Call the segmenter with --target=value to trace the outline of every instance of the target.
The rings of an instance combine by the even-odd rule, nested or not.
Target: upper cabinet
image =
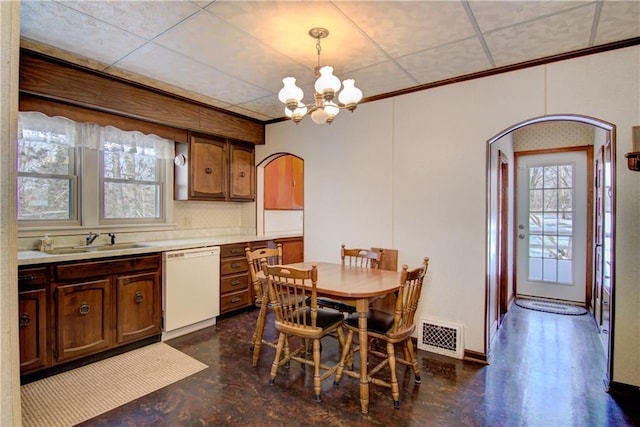
[[[293,155],[284,155],[272,161],[266,165],[264,170],[265,176],[264,180],[265,184],[264,207],[265,210],[304,210],[304,187],[303,160]]]
[[[255,182],[254,149],[252,145],[203,134],[191,133],[187,144],[176,143],[175,194],[175,200],[247,201],[255,201]]]
[[[229,145],[229,166],[230,170],[229,177],[230,181],[229,188],[229,200],[251,201],[255,200],[255,161],[254,156],[255,151],[252,145],[230,142]]]

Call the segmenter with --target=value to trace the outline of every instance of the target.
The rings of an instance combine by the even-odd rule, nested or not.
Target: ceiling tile
[[[392,92],[410,87],[416,86],[420,83],[414,79],[393,60],[389,60],[372,66],[357,70],[341,78],[353,78],[355,81],[355,86],[359,88],[363,93],[363,97],[373,96],[382,93]]]
[[[604,1],[602,7],[600,17],[597,28],[597,34],[595,40],[595,45],[599,45],[640,36],[640,1]]]
[[[486,33],[484,37],[497,67],[539,58],[588,47],[595,8],[595,4],[588,7],[575,8],[562,13],[493,31]]]
[[[474,29],[466,14],[461,2],[445,1],[379,1],[369,2],[350,1],[346,2],[337,2],[336,6],[346,14],[361,29],[386,52],[393,57],[401,56],[458,40],[474,35]]]
[[[314,79],[312,69],[302,67],[288,58],[271,49],[252,37],[221,20],[212,14],[203,11],[187,19],[183,25],[173,28],[157,38],[155,42],[183,55],[240,79],[251,82],[255,85],[274,91],[279,91],[282,85],[282,80],[288,73],[310,80]]]
[[[486,56],[478,39],[474,37],[465,40],[438,47],[402,57],[397,60],[404,68],[422,84],[424,84],[491,68],[491,64]]]
[[[146,41],[142,38],[97,20],[57,2],[23,1],[21,5],[21,36],[29,39],[36,40],[42,43],[60,48],[94,60],[109,64],[114,62],[143,45]]]
[[[217,1],[205,9],[232,25],[243,30],[265,44],[301,65],[312,69],[318,62],[315,39],[308,35],[310,28],[323,27],[329,30],[329,36],[321,40],[321,65],[332,65],[337,73],[343,73],[389,59],[379,47],[354,26],[351,20],[342,13],[333,2],[319,1],[270,1],[266,2],[242,1],[237,2]]]
[[[145,75],[151,78],[165,81],[173,85],[184,87],[188,90],[197,92],[209,97],[215,98],[225,103],[234,104],[245,102],[249,100],[266,96],[270,92],[227,75],[217,70],[153,43],[149,43],[141,49],[133,53],[118,64],[118,66],[133,72]]]
[[[197,12],[201,9],[195,3],[184,1],[164,1],[134,1],[126,2],[86,1],[65,1],[64,5],[119,28],[150,40]]]
[[[558,0],[550,1],[470,1],[469,4],[475,18],[482,32],[485,32],[508,27],[528,22],[537,19],[548,17],[552,15],[588,5],[593,8],[594,1],[588,1]]]

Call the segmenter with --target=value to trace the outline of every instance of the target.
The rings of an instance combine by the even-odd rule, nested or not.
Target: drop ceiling
[[[640,1],[247,1],[47,1],[21,1],[21,46],[75,63],[164,90],[262,121],[283,118],[284,106],[276,99],[284,77],[293,76],[304,91],[306,104],[312,102],[314,67],[317,63],[316,41],[307,34],[312,27],[326,27],[330,35],[321,42],[321,65],[332,65],[339,79],[354,78],[366,99],[462,76],[552,56],[640,37]]]

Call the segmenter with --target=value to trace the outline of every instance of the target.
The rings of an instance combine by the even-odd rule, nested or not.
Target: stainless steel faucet
[[[92,244],[95,240],[96,238],[100,236],[100,233],[97,233],[89,232],[88,236],[86,238],[86,245],[88,246]]]

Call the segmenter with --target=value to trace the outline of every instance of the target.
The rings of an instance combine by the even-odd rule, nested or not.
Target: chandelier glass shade
[[[284,114],[296,123],[300,122],[307,114],[316,124],[331,123],[340,111],[340,109],[346,109],[353,112],[363,95],[361,90],[356,87],[354,79],[347,79],[342,82],[333,74],[333,67],[329,66],[320,67],[320,40],[328,36],[329,32],[323,28],[313,28],[309,31],[309,35],[317,40],[316,47],[318,58],[318,64],[315,68],[314,103],[306,105],[302,101],[304,95],[303,90],[297,86],[295,77],[284,77],[283,86],[278,95],[279,100],[286,105]]]

